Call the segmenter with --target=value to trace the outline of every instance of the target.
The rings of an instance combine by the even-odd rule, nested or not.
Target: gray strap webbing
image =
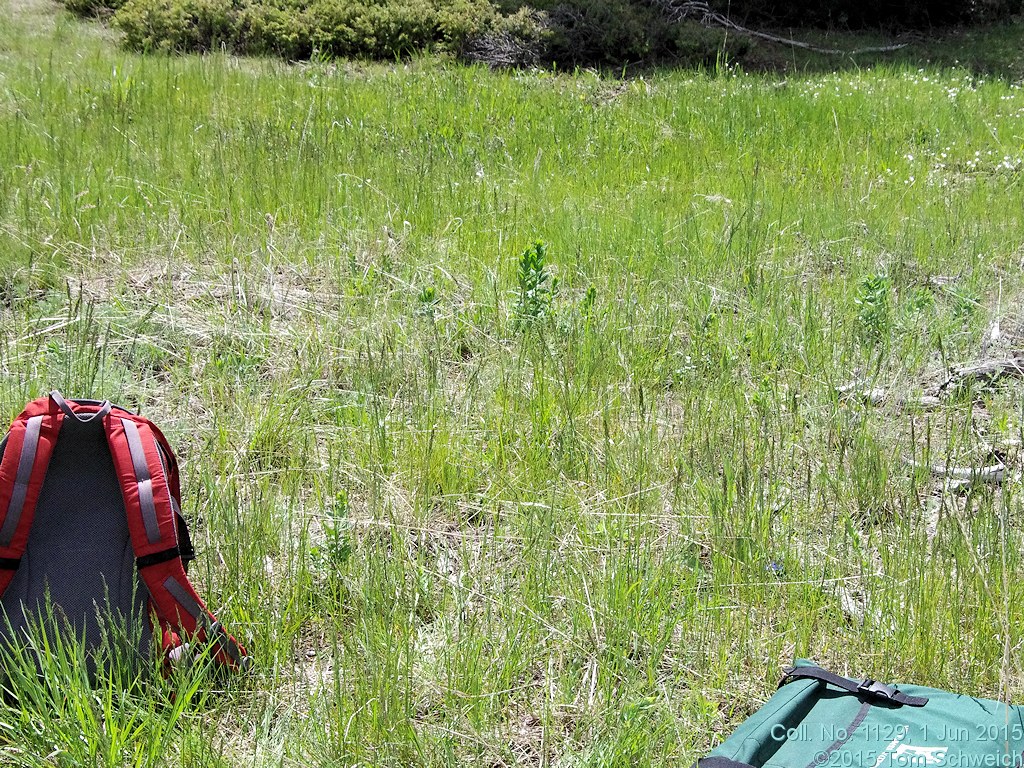
[[[228,634],[219,621],[214,621],[209,629],[211,635],[215,637],[220,646],[231,658],[234,663],[244,668],[248,658],[242,657],[238,646]]]
[[[17,530],[23,510],[30,480],[35,461],[43,416],[36,416],[29,419],[26,425],[24,440],[18,466],[15,483],[3,526],[0,530],[0,545],[5,547],[9,546]]]
[[[107,415],[112,410],[112,404],[107,400],[101,402],[99,411],[91,413],[78,414],[73,410],[58,390],[52,390],[50,396],[54,401],[66,415],[82,423],[87,423],[97,419],[101,419]]]
[[[217,642],[237,665],[246,667],[246,659],[242,657],[237,645],[222,627],[219,621],[213,620],[209,613],[202,608],[178,580],[171,576],[164,580],[163,586],[175,599],[180,605],[192,615],[198,625],[206,629],[209,637]]]
[[[128,419],[121,419],[127,440],[139,493],[140,504],[147,536],[150,543],[155,543],[161,540],[161,536],[154,501],[152,482],[141,439],[138,428],[134,422]]]
[[[198,624],[207,625],[209,624],[206,611],[201,607],[187,590],[173,576],[166,578],[163,584],[164,588],[174,597],[177,602],[189,612]]]

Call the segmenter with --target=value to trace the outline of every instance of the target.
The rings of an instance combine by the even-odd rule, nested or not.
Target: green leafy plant
[[[427,318],[432,322],[436,319],[437,309],[440,301],[435,286],[425,286],[421,291],[417,297],[419,305],[416,309],[416,314]]]
[[[327,507],[322,523],[325,536],[324,544],[314,550],[314,555],[318,557],[322,566],[326,569],[334,570],[341,567],[348,561],[352,551],[350,537],[349,502],[347,491],[343,489],[336,494],[333,504]]]
[[[597,291],[595,285],[589,285],[580,305],[580,312],[584,317],[589,318],[593,309],[597,295]]]
[[[519,296],[514,312],[516,330],[523,330],[553,315],[553,302],[558,290],[558,278],[553,276],[547,261],[547,247],[542,241],[538,240],[525,250],[520,257],[517,272],[519,288]]]
[[[890,307],[891,284],[889,277],[882,272],[865,276],[859,283],[855,303],[858,307],[858,323],[861,340],[871,346],[880,343],[888,336],[891,324]]]

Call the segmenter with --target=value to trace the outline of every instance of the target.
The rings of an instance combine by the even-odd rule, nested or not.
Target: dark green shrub
[[[528,2],[505,0],[499,6],[504,12],[512,12],[527,8],[533,8],[546,14],[548,32],[545,58],[562,63],[593,64],[618,64],[630,61],[638,61],[667,54],[672,49],[673,25],[662,10],[643,0],[532,0]]]
[[[400,57],[443,42],[442,21],[437,7],[423,0],[402,0],[385,4],[369,4],[353,3],[347,0],[320,0],[309,7],[313,46],[322,53],[337,56],[384,58]]]
[[[314,49],[325,55],[348,57],[363,55],[371,56],[379,54],[381,48],[378,40],[379,36],[387,37],[388,32],[381,28],[380,12],[375,12],[361,4],[354,4],[341,0],[324,0],[313,3],[308,9],[311,39]]]
[[[439,0],[392,0],[388,2],[352,2],[348,0],[317,0],[309,6],[313,44],[317,50],[330,55],[381,58],[395,58],[426,49],[457,52],[468,37],[487,25],[494,18],[494,9],[487,0],[458,0],[446,3]]]
[[[308,59],[313,53],[312,30],[308,9],[278,5],[270,3],[249,3],[238,10],[235,26],[234,46],[236,50],[254,54],[274,54],[289,60]]]
[[[114,17],[114,21],[124,34],[124,42],[128,47],[139,50],[196,51],[207,51],[224,45],[233,47],[236,16],[236,11],[231,0],[126,0]]]

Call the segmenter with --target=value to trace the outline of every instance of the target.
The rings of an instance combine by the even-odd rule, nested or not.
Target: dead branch
[[[535,65],[539,59],[538,46],[506,31],[498,31],[473,38],[466,44],[463,55],[467,60],[482,63],[496,69],[521,67]]]
[[[741,34],[822,54],[837,55],[854,55],[868,53],[892,52],[904,48],[907,44],[898,44],[876,47],[869,47],[851,50],[824,48],[800,41],[746,28],[734,22],[727,17],[710,8],[708,4],[699,0],[651,0],[652,4],[662,10],[673,21],[677,23],[691,18],[706,27],[718,26]]]
[[[1017,351],[1012,358],[999,360],[985,360],[954,368],[945,381],[938,385],[928,388],[925,394],[918,397],[891,394],[889,390],[870,386],[870,382],[862,379],[852,381],[836,388],[836,392],[841,400],[858,400],[870,405],[880,405],[886,402],[891,402],[899,407],[912,406],[923,408],[935,408],[942,404],[941,397],[970,382],[991,383],[1003,377],[1024,378],[1024,351]]]
[[[951,486],[972,486],[978,484],[1002,484],[1007,477],[1007,466],[1001,462],[997,464],[984,467],[965,467],[937,464],[933,465],[925,464],[909,459],[904,459],[905,463],[917,469],[927,469],[932,475],[952,481]]]
[[[892,403],[900,407],[916,407],[925,409],[938,407],[942,403],[938,397],[931,395],[922,395],[918,397],[911,397],[899,395],[891,396],[889,391],[883,388],[864,387],[864,382],[855,381],[835,389],[841,400],[858,400],[873,406],[881,405],[891,399]]]
[[[940,393],[956,388],[970,381],[991,382],[1004,376],[1024,377],[1024,353],[1017,352],[1013,358],[1002,360],[987,360],[954,369],[950,376],[937,388]]]

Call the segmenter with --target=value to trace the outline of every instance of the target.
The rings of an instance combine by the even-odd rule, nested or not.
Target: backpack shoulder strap
[[[128,525],[138,571],[150,594],[152,604],[165,633],[177,634],[177,629],[201,641],[214,640],[213,653],[217,661],[233,669],[246,669],[251,662],[246,652],[222,627],[206,607],[187,578],[183,562],[176,518],[178,504],[177,471],[172,452],[158,429],[143,417],[121,413],[112,413],[105,418],[105,431],[124,500]]]
[[[42,488],[51,456],[59,435],[63,414],[51,397],[44,397],[30,402],[14,422],[8,435],[0,466],[0,597],[6,591],[18,568],[26,547],[40,492]]]

